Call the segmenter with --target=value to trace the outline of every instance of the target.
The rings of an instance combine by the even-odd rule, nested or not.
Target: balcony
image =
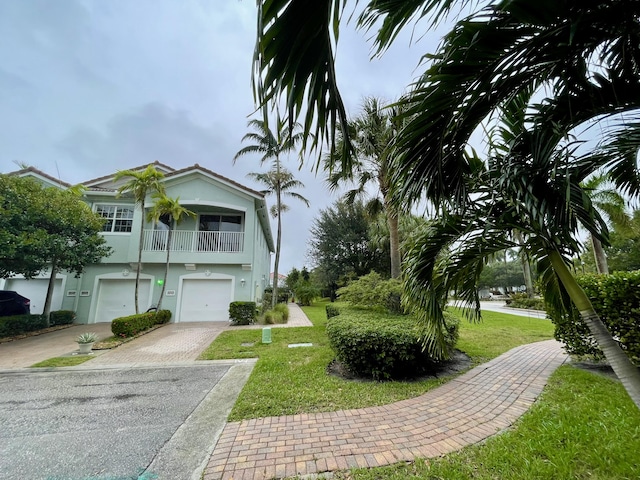
[[[243,252],[244,246],[244,232],[204,231],[193,231],[173,230],[169,247],[172,252],[197,252],[238,253]],[[162,252],[166,251],[168,236],[169,231],[163,230],[144,230],[143,243],[143,251],[148,252]]]

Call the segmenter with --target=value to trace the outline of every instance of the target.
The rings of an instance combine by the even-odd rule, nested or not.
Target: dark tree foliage
[[[361,202],[348,203],[339,201],[332,206],[320,212],[311,229],[310,249],[308,253],[315,266],[315,272],[323,287],[329,291],[330,295],[334,295],[337,288],[344,285],[347,279],[359,277],[374,271],[387,276],[390,269],[388,252],[372,246],[369,223],[365,208]]]

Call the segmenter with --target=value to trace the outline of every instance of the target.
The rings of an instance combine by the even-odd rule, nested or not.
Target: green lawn
[[[618,382],[568,366],[562,366],[551,378],[541,397],[513,428],[484,442],[438,459],[422,460],[379,468],[336,472],[336,479],[363,480],[396,480],[413,479],[436,480],[517,480],[526,479],[549,480],[635,480],[640,478],[640,413]],[[256,357],[260,358],[230,417],[231,421],[265,416],[323,411],[378,405],[421,394],[443,381],[378,383],[348,381],[328,376],[325,369],[333,357],[324,332],[326,321],[323,303],[303,309],[315,326],[311,328],[273,329],[273,344],[260,344],[260,330],[225,331],[202,356],[212,359]],[[462,322],[458,347],[471,356],[474,363],[484,362],[518,345],[552,338],[553,327],[549,321],[491,312],[486,312],[481,323]],[[289,349],[287,343],[313,342],[312,348]],[[239,346],[244,342],[256,342],[252,347]]]
[[[221,334],[202,355],[200,359],[260,358],[238,399],[230,416],[230,421],[268,416],[318,412],[381,405],[416,396],[443,383],[447,379],[439,379],[411,382],[372,382],[350,381],[327,375],[326,368],[334,357],[325,333],[326,318],[324,302],[303,309],[315,326],[298,328],[272,328],[272,344],[261,344],[261,330],[246,330],[228,331]],[[551,338],[553,329],[549,321],[495,313],[489,313],[481,324],[462,323],[458,348],[468,353],[476,364],[495,357],[518,345]],[[299,348],[287,348],[290,343],[313,343],[313,347]],[[253,343],[253,346],[242,346],[243,343]]]

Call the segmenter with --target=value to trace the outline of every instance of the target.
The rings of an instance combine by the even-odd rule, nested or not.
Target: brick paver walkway
[[[263,418],[227,424],[205,469],[204,480],[224,479],[247,480],[313,474],[357,467],[375,467],[413,459],[439,456],[483,440],[508,427],[528,409],[541,392],[551,373],[567,359],[558,342],[551,340],[518,347],[487,363],[479,366],[441,386],[418,397],[384,406],[344,411]]]
[[[221,332],[229,328],[225,322],[218,325],[212,323],[199,322],[197,323],[171,323],[139,337],[134,340],[98,356],[90,362],[91,366],[105,365],[126,364],[171,363],[193,361],[200,355]]]

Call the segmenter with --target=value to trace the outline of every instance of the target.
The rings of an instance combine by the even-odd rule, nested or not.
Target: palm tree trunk
[[[56,275],[57,275],[57,262],[55,258],[52,261],[50,278],[48,284],[46,296],[44,306],[43,315],[46,321],[46,327],[50,327],[50,316],[52,297],[54,291]]]
[[[170,228],[167,232],[166,247],[166,259],[164,275],[163,282],[161,290],[159,299],[157,305],[157,311],[160,311],[163,297],[165,291],[167,278],[168,278],[169,263],[170,257],[170,247],[172,236],[172,231]]]
[[[532,298],[534,295],[533,283],[532,276],[531,267],[529,263],[529,260],[526,255],[522,255],[521,259],[523,271],[524,280],[526,289],[526,293],[529,298]]]
[[[387,209],[387,220],[389,231],[390,249],[391,271],[391,278],[399,278],[401,274],[401,259],[399,247],[398,217],[398,215],[392,207],[387,208]]]
[[[136,268],[135,299],[135,310],[136,314],[139,314],[139,284],[141,269],[141,264],[143,244],[143,239],[145,218],[145,203],[144,198],[141,203],[142,217],[140,230],[139,235],[138,261]]]
[[[601,241],[592,235],[590,236],[593,250],[597,273],[602,274],[609,274],[607,259]]]
[[[640,371],[634,366],[618,344],[612,337],[610,333],[595,311],[588,297],[566,265],[558,251],[553,250],[548,253],[552,266],[579,312],[583,320],[619,379],[634,403],[640,410]]]
[[[282,232],[281,219],[281,194],[279,186],[276,193],[277,195],[278,225],[277,230],[277,236],[276,255],[274,265],[273,295],[272,302],[272,309],[277,303],[278,288],[279,272],[278,274],[280,256],[281,246],[281,236]]]

